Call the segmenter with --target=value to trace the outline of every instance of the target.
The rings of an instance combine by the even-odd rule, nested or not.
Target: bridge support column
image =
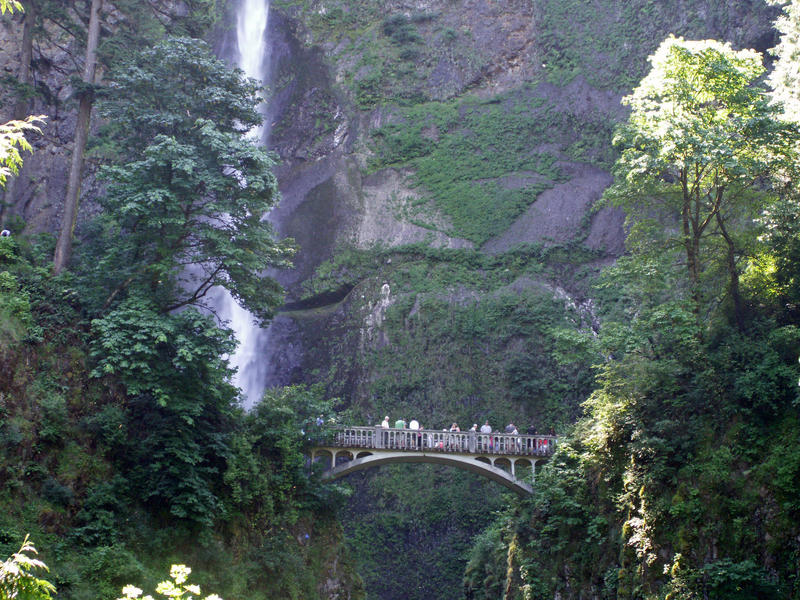
[[[477,451],[477,434],[473,430],[468,433],[468,448],[469,452],[474,453]]]
[[[384,432],[383,428],[378,425],[375,429],[375,446],[373,447],[380,449],[384,448]]]

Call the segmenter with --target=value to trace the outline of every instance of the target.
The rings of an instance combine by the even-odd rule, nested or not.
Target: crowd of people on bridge
[[[421,430],[425,429],[417,419],[411,419],[408,423],[404,418],[399,418],[391,424],[389,416],[386,415],[380,425],[382,429],[400,429]],[[480,428],[474,423],[468,431],[475,432],[479,432],[484,434],[499,433],[499,430],[494,430],[487,419]],[[520,433],[516,425],[512,421],[504,428],[503,433],[510,434],[518,434]],[[457,422],[453,422],[449,428],[442,429],[442,431],[457,432],[462,431]],[[525,433],[528,435],[537,435],[537,429],[532,423],[527,429]],[[554,436],[555,434],[552,427],[548,435]]]
[[[381,422],[380,427],[385,430],[407,430],[420,431],[419,435],[410,437],[416,448],[433,447],[443,450],[448,449],[460,451],[466,451],[466,439],[462,436],[438,436],[436,442],[428,435],[423,435],[422,431],[438,432],[438,429],[426,430],[416,418],[407,422],[404,418],[399,418],[392,424],[388,415]],[[511,421],[502,431],[493,429],[487,419],[480,428],[475,422],[467,431],[481,434],[479,444],[487,446],[484,450],[504,450],[508,451],[521,450],[525,446],[527,450],[531,450],[531,440],[527,440],[524,445],[521,440],[516,442],[510,441],[505,437],[499,438],[497,434],[520,435],[518,427]],[[547,454],[552,441],[547,437],[542,437],[534,440],[532,449],[538,454]],[[449,428],[443,428],[441,432],[461,433],[462,431],[457,422],[452,422]],[[536,428],[532,423],[524,433],[529,436],[537,436]],[[548,437],[555,437],[552,427]],[[399,443],[405,444],[405,438],[400,438]]]

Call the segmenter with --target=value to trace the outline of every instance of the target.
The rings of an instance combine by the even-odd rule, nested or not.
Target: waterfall
[[[270,6],[269,0],[241,0],[238,10],[237,19],[237,41],[238,55],[237,66],[243,70],[247,76],[261,81],[265,84],[269,83],[269,74],[265,68],[264,57],[268,49],[267,30]],[[269,124],[266,119],[263,125],[254,129],[251,133],[256,139],[265,143],[264,136],[268,137]]]
[[[238,344],[236,351],[229,358],[230,364],[238,369],[232,382],[242,391],[245,409],[250,408],[259,401],[266,387],[269,371],[266,349],[269,345],[269,329],[264,330],[257,326],[251,313],[240,306],[225,288],[218,288],[214,290],[212,302],[219,319],[226,322],[235,334]],[[234,57],[226,57],[243,70],[248,77],[257,79],[267,84],[269,75],[267,63],[264,59],[268,51],[267,29],[270,5],[268,0],[240,0],[237,16],[236,36],[238,55]],[[262,144],[269,139],[269,122],[266,118],[264,124],[251,130],[249,135]]]

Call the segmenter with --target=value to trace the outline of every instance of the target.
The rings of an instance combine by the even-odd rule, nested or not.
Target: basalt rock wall
[[[647,71],[647,56],[668,33],[693,38],[715,37],[764,51],[775,42],[771,22],[776,10],[760,2],[697,3],[693,2],[544,1],[478,2],[376,0],[368,2],[274,0],[270,22],[272,89],[270,146],[282,158],[278,173],[284,200],[272,216],[281,235],[295,237],[300,247],[295,268],[278,276],[287,289],[289,308],[299,301],[314,304],[314,311],[286,312],[284,318],[295,321],[295,365],[282,361],[276,382],[328,380],[332,390],[377,413],[380,397],[395,392],[375,383],[385,377],[362,353],[379,352],[399,336],[386,330],[374,337],[353,333],[381,328],[371,315],[384,283],[391,289],[391,308],[405,332],[430,302],[445,302],[456,312],[498,294],[509,285],[524,294],[560,290],[569,306],[591,307],[591,275],[624,251],[623,214],[598,202],[611,177],[613,125],[627,115],[620,101]],[[474,387],[470,393],[509,396],[501,377]],[[353,291],[323,308],[317,300],[343,287]],[[594,318],[588,312],[572,319],[579,328]],[[414,285],[417,270],[428,273],[424,286]],[[333,333],[346,320],[346,332]]]

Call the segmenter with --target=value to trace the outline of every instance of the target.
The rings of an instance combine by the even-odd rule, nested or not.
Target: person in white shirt
[[[409,430],[420,430],[421,428],[419,423],[416,419],[412,419],[409,423]],[[416,448],[420,448],[422,444],[422,434],[417,433],[416,438]]]
[[[493,447],[493,441],[491,437],[486,437],[481,440],[481,445],[484,451]],[[487,419],[484,424],[480,428],[480,432],[483,434],[492,434],[492,429]]]

